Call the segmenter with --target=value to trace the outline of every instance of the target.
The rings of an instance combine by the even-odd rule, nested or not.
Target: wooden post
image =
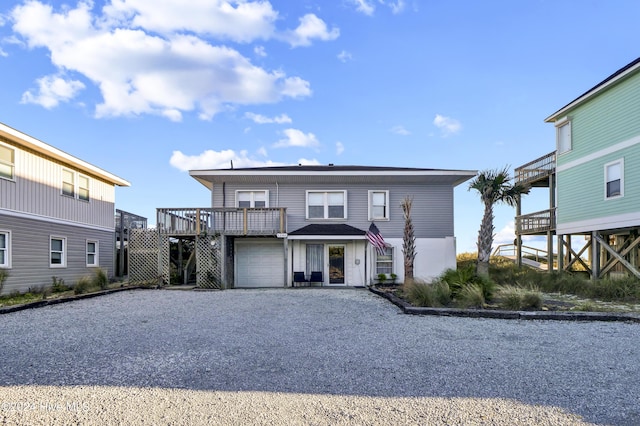
[[[244,235],[247,235],[248,231],[248,227],[247,220],[248,215],[247,208],[244,208],[243,211],[243,231]]]
[[[196,235],[199,235],[200,233],[200,210],[198,207],[196,210],[196,216],[195,218],[196,222],[196,226],[195,231],[196,229]]]
[[[521,218],[520,220],[521,212],[521,195],[517,195],[516,210],[516,258],[517,266],[522,268],[522,239],[520,231],[521,231]]]
[[[280,215],[280,233],[284,233],[285,231],[285,225],[284,227],[285,221],[285,213],[284,215],[285,210],[282,208],[281,207],[279,211]]]
[[[563,235],[557,235],[557,243],[558,251],[557,255],[558,261],[558,270],[561,274],[564,270],[564,259],[565,261],[564,252],[564,240],[565,236]]]
[[[600,257],[599,255],[600,245],[597,239],[597,232],[592,230],[591,237],[591,245],[592,243],[591,250],[591,272],[592,270],[591,279],[595,280],[598,278],[600,269]]]

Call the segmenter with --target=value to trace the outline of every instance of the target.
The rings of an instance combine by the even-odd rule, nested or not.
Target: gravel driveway
[[[146,424],[442,424],[481,425],[596,424],[640,425],[640,325],[623,323],[579,323],[408,316],[400,313],[397,307],[363,289],[271,289],[212,292],[154,290],[126,291],[92,299],[0,315],[0,424],[112,424],[123,423]]]

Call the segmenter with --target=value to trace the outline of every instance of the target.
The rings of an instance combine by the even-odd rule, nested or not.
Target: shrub
[[[450,269],[444,272],[440,279],[449,285],[452,297],[456,298],[461,290],[469,284],[473,284],[480,288],[483,295],[483,299],[488,300],[492,298],[496,285],[494,281],[487,277],[476,274],[475,270],[471,265],[457,270]]]
[[[79,295],[77,294],[82,294],[87,292],[91,284],[90,278],[86,277],[81,277],[77,282],[74,287],[74,294]]]
[[[64,280],[55,276],[52,276],[52,284],[51,288],[52,292],[57,293],[58,293],[70,290],[71,288],[65,284]]]
[[[99,268],[95,270],[94,275],[92,279],[92,282],[93,286],[100,288],[102,290],[106,289],[108,287],[109,281],[105,271],[103,269]]]
[[[542,294],[536,289],[526,289],[513,286],[502,286],[498,292],[500,300],[499,306],[504,309],[512,310],[535,309],[541,309],[543,302]]]
[[[458,307],[467,308],[483,308],[485,305],[485,299],[482,287],[477,284],[465,284],[459,291],[456,299]]]
[[[407,282],[403,286],[403,292],[410,303],[415,306],[426,307],[435,307],[446,306],[451,300],[449,285],[443,281],[438,281],[432,284],[425,283],[418,280],[412,280]]]
[[[9,275],[9,273],[8,271],[4,269],[0,269],[0,293],[1,293],[5,282]]]

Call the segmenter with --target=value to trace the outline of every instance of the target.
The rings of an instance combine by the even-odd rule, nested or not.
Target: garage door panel
[[[236,242],[236,267],[235,288],[241,288],[266,287],[284,287],[284,251],[282,241],[278,240],[273,242],[264,242],[260,241],[248,242]]]

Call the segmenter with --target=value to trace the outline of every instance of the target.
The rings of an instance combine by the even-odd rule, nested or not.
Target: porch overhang
[[[288,239],[296,240],[347,240],[366,239],[366,232],[350,225],[344,224],[310,224],[292,232],[288,233]]]

